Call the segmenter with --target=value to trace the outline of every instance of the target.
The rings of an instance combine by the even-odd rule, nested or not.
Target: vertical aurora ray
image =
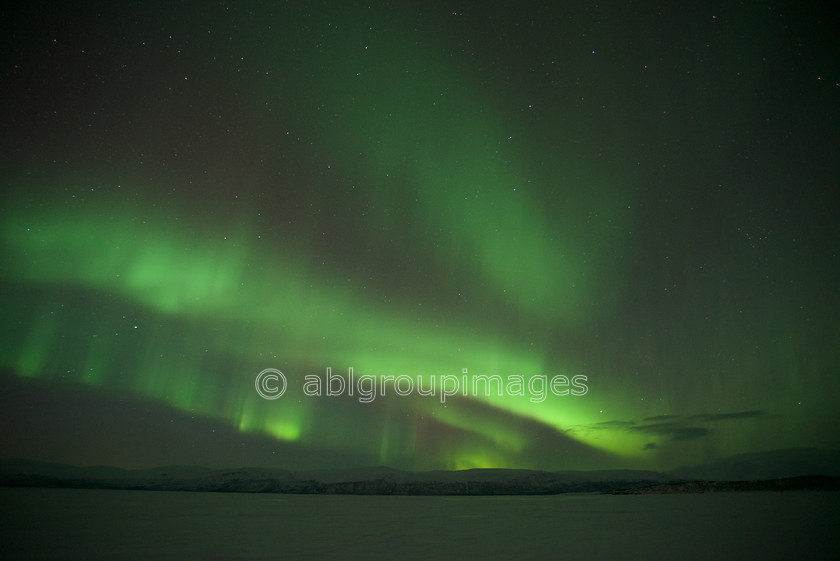
[[[615,196],[623,185],[606,173],[571,165],[565,153],[534,155],[521,144],[519,133],[527,134],[527,120],[511,120],[503,107],[513,101],[492,96],[494,86],[472,68],[461,66],[440,53],[448,48],[433,27],[418,29],[407,35],[398,32],[390,14],[350,10],[349,19],[361,18],[371,29],[392,31],[371,34],[369,42],[342,31],[328,30],[318,50],[298,50],[285,42],[293,33],[258,34],[278,52],[295,51],[298,64],[288,66],[289,73],[260,82],[268,99],[277,91],[288,92],[290,83],[316,81],[312,89],[299,91],[307,97],[288,102],[307,111],[322,134],[319,140],[344,173],[355,173],[365,210],[359,218],[372,224],[360,232],[373,238],[390,237],[401,244],[391,257],[414,269],[406,258],[418,254],[431,261],[444,286],[469,277],[468,289],[475,300],[502,307],[511,316],[526,316],[536,322],[564,323],[575,329],[590,319],[589,305],[597,293],[603,299],[603,280],[614,274],[606,257],[614,250],[627,218],[618,213]],[[310,64],[321,69],[315,75],[295,73]],[[546,206],[543,193],[557,192],[556,202]]]
[[[48,212],[26,213],[21,210],[6,216],[4,231],[6,258],[18,263],[15,281],[55,287],[77,287],[124,301],[128,307],[141,307],[134,315],[152,313],[151,320],[134,326],[103,312],[93,333],[78,334],[76,341],[62,334],[63,345],[80,350],[81,380],[95,386],[116,387],[160,400],[184,411],[225,418],[242,430],[262,432],[287,441],[306,437],[307,406],[297,403],[276,404],[258,399],[249,383],[233,383],[279,362],[297,372],[323,374],[324,365],[348,365],[361,375],[387,379],[402,375],[415,380],[415,389],[436,392],[418,411],[439,405],[444,387],[439,376],[454,376],[460,385],[456,395],[486,400],[494,407],[533,418],[560,428],[571,416],[532,406],[530,394],[508,397],[501,390],[473,395],[472,378],[462,371],[462,363],[483,374],[520,375],[526,383],[548,367],[534,349],[518,353],[512,342],[492,335],[437,326],[422,318],[409,320],[355,301],[351,293],[334,290],[305,272],[305,260],[289,255],[282,267],[277,266],[280,255],[270,259],[253,251],[244,240],[230,240],[238,252],[212,259],[207,245],[180,232],[178,228],[164,228],[148,213],[145,223],[151,234],[142,236],[126,215],[98,212],[88,207],[76,214],[64,210],[55,218]],[[48,375],[43,360],[58,349],[59,340],[49,320],[34,326],[20,355],[11,361],[29,375]],[[517,451],[517,431],[497,426],[493,434],[456,413],[439,413],[438,421],[480,436],[510,452]],[[384,428],[379,457],[388,459],[390,444],[404,437],[390,424]],[[111,341],[122,327],[136,340],[132,344]],[[267,264],[247,275],[245,263]],[[395,392],[384,383],[379,384],[377,392]],[[291,384],[300,384],[301,375],[292,377]],[[74,354],[63,357],[75,364]],[[221,364],[239,372],[225,372]],[[306,289],[300,279],[311,279]],[[138,339],[138,326],[146,335]],[[138,354],[135,344],[147,350]]]
[[[175,7],[164,25],[143,6],[107,7],[71,19],[24,8],[10,15],[8,101],[2,110],[4,189],[0,209],[0,309],[3,319],[0,364],[27,383],[74,384],[98,395],[128,395],[289,444],[288,450],[338,451],[359,461],[414,467],[667,467],[774,448],[835,445],[840,337],[837,327],[836,156],[824,143],[838,118],[830,49],[801,43],[803,14],[772,15],[741,6],[711,18],[702,8],[672,13],[609,9],[559,5],[462,10],[423,6],[336,5],[215,5],[201,11]],[[525,395],[398,397],[388,377],[462,376],[470,383],[482,376],[588,376],[588,394],[533,402]],[[348,368],[383,383],[389,397],[362,405],[356,396],[311,398],[300,395],[305,375],[324,376],[327,367],[349,384]],[[272,403],[255,395],[254,375],[267,367],[287,374],[290,394]]]

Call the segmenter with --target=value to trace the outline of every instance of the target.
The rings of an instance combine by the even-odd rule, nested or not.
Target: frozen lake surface
[[[161,560],[354,559],[437,559],[702,560],[840,559],[840,542],[834,534],[840,525],[840,492],[728,493],[693,495],[576,495],[481,497],[417,497],[245,494],[59,489],[1,488],[0,493],[3,557],[9,559]]]

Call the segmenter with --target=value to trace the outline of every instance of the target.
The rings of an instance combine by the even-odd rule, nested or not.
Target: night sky
[[[0,457],[137,467],[174,464],[303,468],[384,465],[403,469],[526,468],[536,469],[671,468],[745,453],[797,447],[840,447],[840,239],[837,216],[840,205],[840,20],[830,3],[794,2],[388,2],[29,3],[0,13],[2,32],[0,250]],[[287,391],[275,400],[260,398],[255,378],[266,368],[283,372]],[[326,382],[328,368],[341,395],[306,395],[306,375]],[[368,404],[359,398],[360,379],[379,391]],[[489,391],[471,392],[476,380],[502,380]],[[443,397],[458,379],[471,390]]]

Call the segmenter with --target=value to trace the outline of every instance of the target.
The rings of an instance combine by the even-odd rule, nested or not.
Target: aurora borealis
[[[797,447],[839,447],[840,281],[837,220],[840,156],[840,55],[831,8],[787,3],[754,4],[516,3],[260,3],[114,4],[33,3],[3,13],[2,198],[0,212],[2,306],[0,455],[84,464],[327,467],[384,465],[412,469],[499,467],[543,469],[668,468],[751,452]],[[382,394],[365,404],[355,395],[305,395],[305,376],[326,377],[327,370],[347,382],[352,374],[378,383]],[[417,391],[446,376],[466,381],[521,377],[525,387],[442,398]],[[284,372],[289,388],[278,400],[261,399],[254,378],[266,368]],[[585,384],[586,392],[530,399],[556,376]],[[400,396],[398,376],[416,385]]]

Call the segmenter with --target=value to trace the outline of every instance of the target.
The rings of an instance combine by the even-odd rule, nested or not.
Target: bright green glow
[[[459,455],[451,460],[446,469],[455,470],[480,469],[493,468],[498,467],[502,462],[491,454],[485,453],[472,453],[469,452]]]
[[[15,271],[19,278],[36,282],[71,282],[90,287],[116,289],[164,313],[194,315],[217,312],[236,305],[236,301],[226,300],[224,296],[234,296],[243,289],[236,284],[241,266],[233,249],[212,252],[209,244],[194,242],[182,237],[183,245],[171,242],[177,231],[165,221],[145,221],[141,225],[131,220],[131,216],[115,209],[99,208],[92,211],[88,208],[68,213],[55,212],[31,216],[17,214],[13,225],[8,223],[4,233],[8,242],[25,253],[19,255],[21,266]]]
[[[257,371],[269,366],[322,375],[326,365],[342,376],[350,366],[359,375],[408,376],[428,384],[432,376],[471,375],[520,375],[527,383],[535,375],[571,374],[556,368],[554,343],[539,332],[560,324],[573,329],[590,322],[590,304],[609,274],[596,256],[608,254],[621,220],[612,211],[614,186],[569,168],[560,156],[534,163],[519,142],[520,131],[494,119],[493,100],[474,87],[449,88],[470,75],[462,69],[451,69],[433,52],[410,45],[376,45],[362,54],[352,40],[340,48],[312,85],[329,110],[321,126],[343,169],[363,169],[364,191],[377,209],[360,219],[360,244],[376,246],[383,232],[418,232],[400,236],[401,251],[423,256],[443,284],[459,286],[475,302],[485,302],[530,326],[523,341],[514,329],[501,331],[481,324],[481,318],[451,324],[434,316],[372,302],[364,293],[334,285],[331,276],[342,272],[319,269],[317,252],[302,244],[258,247],[253,230],[236,225],[179,222],[121,201],[9,211],[4,233],[18,282],[81,287],[118,296],[176,321],[190,333],[172,339],[172,330],[143,325],[145,356],[125,380],[106,380],[106,372],[119,358],[109,352],[107,339],[85,344],[84,370],[90,383],[117,385],[185,410],[227,418],[242,431],[261,431],[285,440],[312,440],[338,447],[359,445],[315,429],[306,407],[257,401],[248,382],[233,386],[201,350]],[[483,441],[445,452],[448,467],[504,465],[525,447],[526,436],[500,422],[475,422],[452,406],[437,413],[436,420]],[[549,397],[545,403],[532,403],[527,395],[477,397],[497,409],[545,423],[557,429],[596,421],[590,398]],[[382,426],[370,453],[383,461],[413,452],[414,435]],[[36,335],[24,363],[30,373],[46,368],[38,359],[50,344],[49,335]],[[612,452],[639,454],[638,442],[618,435],[606,442],[599,433],[593,440]],[[557,207],[546,208],[536,194],[552,187],[568,193]],[[433,76],[403,72],[406,59],[416,68],[436,68]],[[360,76],[348,80],[347,66],[360,66]],[[267,81],[269,92],[287,87]],[[440,397],[432,397],[425,407],[437,407]],[[198,340],[202,349],[183,347]],[[305,90],[300,102],[311,103]]]
[[[280,407],[276,408],[272,415],[266,415],[259,410],[258,404],[250,403],[234,422],[240,430],[248,432],[259,432],[268,434],[278,439],[288,441],[296,441],[301,437],[303,430],[303,415],[299,412],[294,412],[290,415],[288,411],[280,412]]]
[[[254,394],[251,383],[238,383],[234,388],[198,348],[184,348],[185,342],[200,341],[201,348],[254,364],[253,373],[264,367],[289,365],[323,377],[325,366],[334,366],[336,376],[348,374],[340,365],[353,366],[357,375],[408,376],[427,389],[435,376],[450,375],[467,384],[472,396],[472,375],[520,375],[527,385],[534,375],[548,373],[545,359],[537,350],[517,351],[512,342],[486,333],[433,325],[423,317],[411,318],[372,307],[349,292],[334,289],[309,271],[306,260],[297,255],[264,255],[252,248],[244,237],[229,240],[184,236],[179,228],[147,216],[144,226],[132,222],[113,208],[99,210],[86,207],[75,212],[50,213],[16,212],[6,219],[4,229],[8,258],[20,264],[13,272],[19,280],[41,284],[74,285],[114,294],[178,321],[189,332],[173,339],[169,330],[156,332],[154,325],[140,327],[147,333],[145,357],[132,370],[128,380],[107,376],[121,361],[120,350],[106,335],[119,327],[103,325],[100,333],[86,341],[82,363],[85,383],[114,384],[192,412],[228,418],[242,431],[261,431],[286,441],[306,437],[306,405],[261,401]],[[492,385],[489,397],[476,396],[496,407],[560,427],[572,424],[585,406],[582,398],[549,398],[547,403],[533,404],[528,397],[503,395]],[[510,455],[522,449],[524,435],[501,424],[476,424],[453,408],[441,411],[438,421],[480,436]],[[23,375],[44,375],[44,359],[57,341],[49,321],[43,321],[30,332],[25,345],[15,362]],[[383,462],[413,446],[384,427],[377,453]],[[440,403],[441,383],[437,383],[437,396],[428,398],[430,407]],[[299,391],[300,379],[292,379],[290,391]],[[626,451],[626,447],[614,442],[611,449]]]
[[[34,380],[20,385],[87,384],[83,391],[128,393],[295,444],[278,448],[337,452],[386,464],[437,467],[527,467],[545,440],[603,461],[601,453],[564,437],[624,455],[614,464],[669,468],[747,451],[796,446],[836,447],[839,350],[836,231],[830,196],[837,191],[833,156],[808,139],[827,138],[834,102],[830,80],[811,80],[807,103],[785,102],[787,87],[772,87],[799,47],[778,43],[777,23],[696,46],[705,56],[662,55],[656,44],[682,39],[665,30],[660,41],[638,41],[597,14],[561,3],[526,14],[482,9],[463,14],[418,4],[374,7],[351,2],[231,4],[195,17],[175,11],[165,39],[141,23],[125,33],[105,17],[79,21],[90,32],[58,34],[46,49],[37,33],[19,34],[20,70],[8,84],[7,155],[2,202],[0,365]],[[328,365],[336,375],[412,376],[485,375],[587,375],[590,391],[584,398],[550,398],[541,404],[516,395],[473,399],[387,398],[372,404],[299,395],[304,374],[323,374]],[[289,375],[289,395],[273,403],[253,392],[253,376],[269,366]],[[64,30],[61,14],[34,11],[29,25]],[[747,76],[732,51],[760,61]],[[788,131],[759,144],[756,131]],[[120,68],[95,53],[120,52]],[[747,411],[757,416],[727,421],[727,413]]]

